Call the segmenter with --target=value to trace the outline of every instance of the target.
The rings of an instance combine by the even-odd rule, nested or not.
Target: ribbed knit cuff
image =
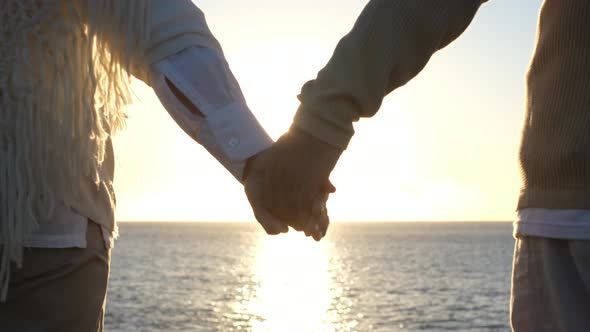
[[[297,112],[294,118],[293,125],[318,139],[339,149],[344,150],[348,147],[349,142],[354,134],[352,120],[344,120],[342,125],[339,125],[324,118],[302,105]],[[344,112],[347,110],[340,108],[339,112]]]
[[[517,209],[520,210],[527,208],[563,209],[590,209],[590,191],[584,190],[573,190],[575,189],[558,191],[536,190],[527,188],[522,190],[521,191]]]

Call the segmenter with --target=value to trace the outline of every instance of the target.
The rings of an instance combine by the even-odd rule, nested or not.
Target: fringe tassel
[[[105,155],[106,143],[111,134],[124,127],[125,115],[121,110],[130,100],[129,84],[131,68],[145,68],[142,62],[142,54],[149,36],[150,0],[113,0],[91,1],[61,0],[2,0],[0,6],[0,136],[0,301],[4,301],[7,295],[11,262],[22,265],[23,248],[30,242],[31,235],[41,223],[50,219],[56,205],[63,204],[70,209],[78,196],[79,183],[89,177],[98,185],[111,180],[104,177],[102,165]]]

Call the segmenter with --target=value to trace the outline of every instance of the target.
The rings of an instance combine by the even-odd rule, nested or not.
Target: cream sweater
[[[130,73],[150,84],[150,65],[192,46],[205,46],[210,49],[221,50],[219,44],[210,33],[203,14],[190,0],[64,0],[48,1],[26,0],[8,0],[0,6],[0,16],[4,23],[0,27],[0,132],[0,240],[0,302],[6,295],[11,262],[21,265],[23,248],[39,225],[50,222],[59,208],[64,206],[96,222],[116,235],[114,215],[115,197],[113,188],[114,158],[110,135],[124,126],[123,106],[129,100],[128,77]]]
[[[137,68],[134,74],[150,85],[150,78],[141,73],[149,73],[149,66],[192,46],[203,46],[221,51],[221,47],[208,28],[204,15],[190,0],[176,0],[172,1],[162,0],[151,0],[151,19],[150,38],[145,51],[145,62],[146,68]],[[72,207],[81,215],[89,218],[110,230],[115,230],[114,207],[110,202],[114,193],[111,188],[102,187],[97,190],[93,180],[84,178],[79,180],[83,189],[80,196],[74,203]],[[104,163],[108,179],[112,182],[114,175],[114,157],[112,145],[109,140]]]

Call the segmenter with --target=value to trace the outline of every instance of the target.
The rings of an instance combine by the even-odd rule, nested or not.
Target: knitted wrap
[[[108,189],[112,184],[106,182],[102,167],[105,153],[105,143],[111,134],[124,127],[125,115],[122,110],[130,98],[129,86],[131,69],[142,68],[142,55],[149,36],[150,0],[0,0],[0,116],[0,301],[6,300],[11,262],[22,265],[23,250],[40,224],[50,220],[56,205],[62,204],[69,208],[78,193],[80,180],[89,177],[98,185],[106,184]]]

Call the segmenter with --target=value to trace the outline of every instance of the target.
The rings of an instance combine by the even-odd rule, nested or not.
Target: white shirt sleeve
[[[155,63],[151,68],[151,84],[162,104],[181,128],[196,141],[202,145],[227,169],[241,182],[245,163],[248,158],[270,147],[273,141],[258,122],[248,107],[239,86],[228,65],[222,52],[215,49],[203,47],[192,47]],[[192,113],[175,95],[168,86],[166,78],[201,112],[202,116]]]

